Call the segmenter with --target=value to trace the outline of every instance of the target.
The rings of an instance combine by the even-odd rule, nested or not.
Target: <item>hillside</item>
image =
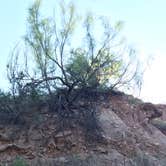
[[[144,103],[140,100],[135,98],[131,95],[127,95],[123,93],[114,91],[114,92],[99,95],[97,99],[98,119],[97,123],[98,123],[99,130],[93,130],[93,122],[87,120],[85,124],[91,126],[86,131],[73,123],[69,120],[66,119],[62,131],[59,124],[61,122],[55,113],[47,111],[47,108],[43,106],[40,109],[22,113],[21,119],[17,119],[17,123],[11,124],[12,118],[12,113],[4,112],[0,112],[0,160],[2,165],[4,164],[9,165],[14,162],[23,162],[24,161],[31,166],[63,166],[114,166],[166,166],[166,105],[156,105],[149,103]]]

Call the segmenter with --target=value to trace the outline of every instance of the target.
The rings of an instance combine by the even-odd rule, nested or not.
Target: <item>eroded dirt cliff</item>
[[[0,134],[0,160],[2,165],[6,164],[10,165],[18,156],[28,164],[34,166],[40,165],[41,166],[60,166],[62,165],[67,166],[71,165],[76,166],[150,166],[166,166],[166,105],[154,105],[150,103],[144,103],[140,100],[120,92],[114,92],[100,96],[97,103],[98,115],[98,123],[100,127],[100,136],[90,132],[88,132],[88,137],[80,127],[67,122],[62,133],[62,131],[58,124],[60,122],[56,114],[47,111],[44,107],[40,110],[31,111],[24,114],[18,124],[12,125],[5,123],[5,121],[10,120],[10,114],[6,120],[4,113],[1,113]]]

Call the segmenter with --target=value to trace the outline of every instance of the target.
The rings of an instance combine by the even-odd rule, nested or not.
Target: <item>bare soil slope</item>
[[[106,95],[101,95],[97,104],[97,107],[99,111],[98,122],[101,129],[101,136],[97,140],[98,135],[92,135],[88,138],[86,133],[79,126],[73,125],[68,126],[69,123],[66,122],[65,130],[62,131],[57,124],[61,123],[56,114],[48,112],[46,108],[25,113],[22,118],[17,120],[19,124],[12,125],[4,123],[8,120],[10,122],[10,115],[6,118],[5,114],[1,112],[0,133],[0,163],[10,165],[18,156],[25,160],[30,166],[43,166],[60,166],[62,165],[67,166],[71,165],[76,166],[150,166],[166,166],[166,105],[156,105],[149,103],[144,103],[140,100],[120,92],[114,92]]]

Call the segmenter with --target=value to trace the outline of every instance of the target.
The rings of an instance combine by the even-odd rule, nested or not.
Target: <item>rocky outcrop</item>
[[[115,94],[111,94],[104,99],[98,102],[98,108],[99,112],[98,117],[98,123],[100,127],[100,132],[102,139],[99,143],[92,140],[89,142],[86,141],[84,131],[77,126],[67,126],[63,132],[56,126],[56,116],[47,112],[40,114],[40,122],[32,123],[25,127],[11,126],[2,124],[0,127],[0,160],[2,164],[10,163],[18,156],[25,160],[30,166],[62,166],[60,165],[69,166],[144,166],[166,166],[166,137],[165,133],[166,127],[166,119],[163,118],[163,114],[165,115],[166,106],[162,105],[154,105],[150,103],[144,103],[140,100],[128,95],[121,93],[117,93]]]

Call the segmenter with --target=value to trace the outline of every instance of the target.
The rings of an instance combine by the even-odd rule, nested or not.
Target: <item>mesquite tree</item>
[[[21,47],[17,47],[14,51],[8,65],[8,77],[12,86],[12,92],[14,96],[19,96],[30,95],[35,96],[36,93],[45,93],[52,99],[54,99],[56,95],[56,100],[51,102],[57,102],[58,110],[70,110],[75,100],[81,92],[87,89],[95,90],[105,88],[113,89],[122,86],[131,86],[140,82],[139,78],[138,64],[136,60],[133,56],[135,56],[135,52],[124,44],[118,35],[121,28],[121,22],[119,22],[113,27],[109,22],[109,20],[103,17],[96,17],[91,14],[88,14],[84,17],[79,17],[73,4],[71,3],[67,5],[63,4],[59,4],[59,10],[54,13],[53,17],[44,17],[40,11],[41,5],[41,0],[36,0],[34,4],[29,9],[27,23],[27,32],[24,38],[23,50]]]

